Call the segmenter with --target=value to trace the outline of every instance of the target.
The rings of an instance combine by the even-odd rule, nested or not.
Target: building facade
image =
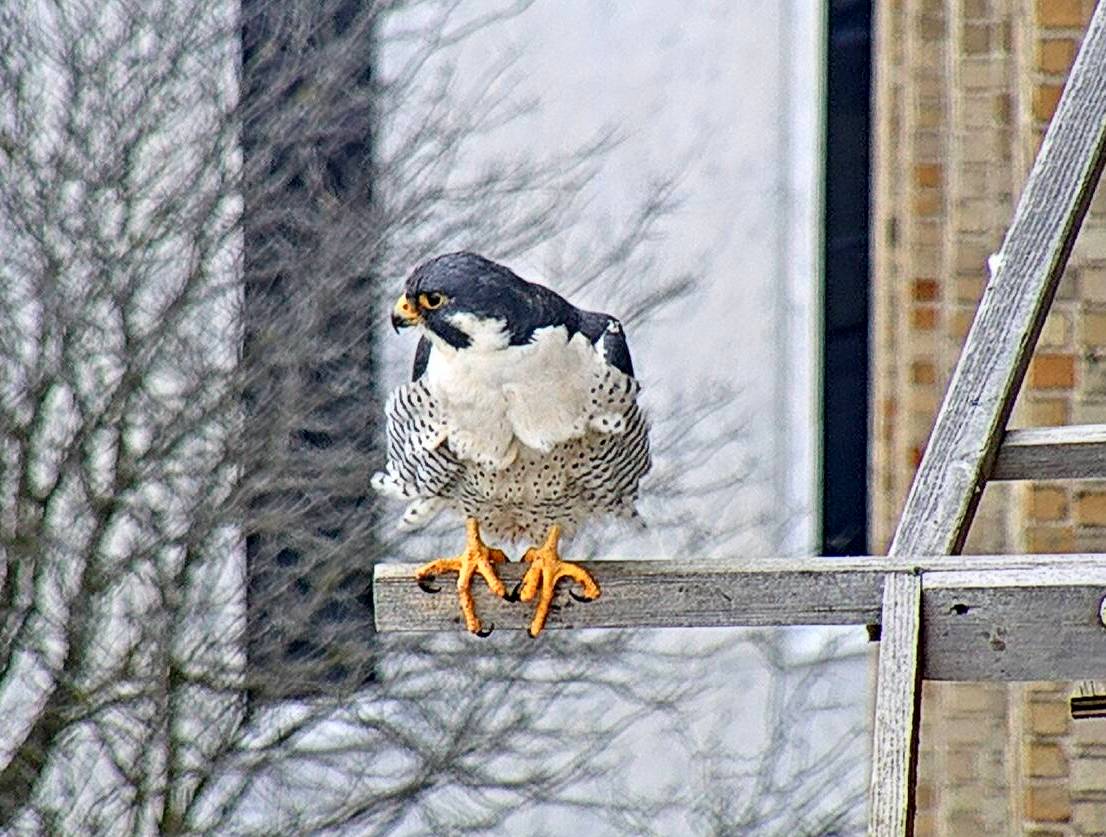
[[[875,28],[872,250],[872,436],[870,470],[870,534],[873,551],[886,550],[987,278],[987,257],[998,250],[1095,3],[1091,0],[877,0]],[[1106,834],[1106,719],[1071,721],[1068,702],[1075,684],[926,684],[923,693],[916,834],[923,835],[1020,834],[1050,836]],[[1106,422],[1106,189],[1098,189],[1031,364],[1011,423],[1014,427]],[[1106,552],[1106,482],[1040,482],[993,484],[986,489],[965,551],[969,553]]]

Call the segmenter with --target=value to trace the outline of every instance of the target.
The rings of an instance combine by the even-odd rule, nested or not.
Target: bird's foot
[[[458,574],[457,587],[460,607],[468,631],[481,636],[489,635],[494,625],[485,631],[476,615],[471,588],[474,574],[479,574],[485,581],[492,592],[501,597],[506,597],[505,585],[495,572],[494,565],[505,562],[507,557],[501,550],[488,547],[480,538],[478,525],[475,519],[469,518],[466,522],[467,541],[464,551],[456,557],[438,559],[425,564],[416,571],[415,578],[421,588],[429,592],[438,592],[438,589],[431,589],[425,585],[441,573],[454,572]]]
[[[550,528],[546,541],[542,546],[529,549],[522,558],[531,564],[518,587],[518,599],[526,603],[538,595],[538,603],[528,632],[535,638],[544,626],[553,598],[557,582],[563,577],[567,577],[579,583],[583,590],[583,597],[572,595],[580,601],[589,601],[598,597],[601,591],[595,580],[583,567],[560,559],[557,549],[560,536],[560,527],[555,524]]]

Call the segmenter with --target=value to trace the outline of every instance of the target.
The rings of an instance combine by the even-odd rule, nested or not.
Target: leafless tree
[[[451,45],[524,8],[519,3],[467,18],[457,0],[333,0],[309,4],[224,0],[12,1],[0,11],[0,678],[0,830],[16,833],[428,833],[488,831],[533,807],[596,811],[615,830],[650,803],[638,793],[611,803],[598,780],[619,773],[615,743],[642,720],[676,714],[703,675],[706,655],[666,652],[647,637],[612,632],[583,636],[387,639],[372,635],[367,580],[372,562],[410,546],[395,540],[364,488],[378,461],[381,360],[373,337],[399,280],[418,259],[459,244],[508,260],[567,228],[578,196],[617,138],[604,136],[568,155],[501,160],[475,173],[461,164],[474,144],[523,108],[491,76],[465,87],[447,60]],[[647,318],[692,287],[686,276],[638,283],[653,229],[674,206],[672,184],[660,183],[620,234],[588,254],[595,271],[576,277],[610,284],[629,320]],[[691,442],[673,436],[659,446],[657,486],[672,498],[687,490],[673,461]]]

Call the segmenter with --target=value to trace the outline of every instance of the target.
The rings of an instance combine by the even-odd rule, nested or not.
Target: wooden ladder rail
[[[1097,6],[1056,111],[1028,179],[947,392],[889,550],[890,557],[954,554],[961,550],[985,483],[990,477],[1014,403],[1047,313],[1103,168],[1106,145],[1106,1]],[[920,673],[919,638],[921,630],[920,585],[903,574],[888,575],[884,599],[870,791],[869,835],[910,835],[913,831]],[[1017,459],[1014,436],[1005,460]]]

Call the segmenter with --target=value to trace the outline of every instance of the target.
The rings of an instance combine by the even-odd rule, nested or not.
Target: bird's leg
[[[466,545],[464,551],[456,557],[438,559],[425,564],[416,571],[415,577],[420,584],[433,579],[436,575],[446,572],[458,572],[457,586],[460,608],[469,632],[486,637],[492,630],[482,631],[480,620],[476,616],[471,588],[474,574],[478,573],[497,596],[504,597],[506,593],[505,586],[495,572],[494,565],[506,561],[506,556],[501,550],[488,547],[480,538],[478,523],[475,518],[466,518]]]
[[[532,637],[536,637],[544,626],[558,580],[567,576],[581,585],[584,595],[583,600],[592,600],[600,595],[600,588],[591,575],[579,565],[561,560],[557,550],[561,532],[559,525],[553,523],[543,545],[529,549],[522,558],[531,564],[521,583],[518,594],[519,601],[528,602],[538,594],[538,602],[529,632]]]

